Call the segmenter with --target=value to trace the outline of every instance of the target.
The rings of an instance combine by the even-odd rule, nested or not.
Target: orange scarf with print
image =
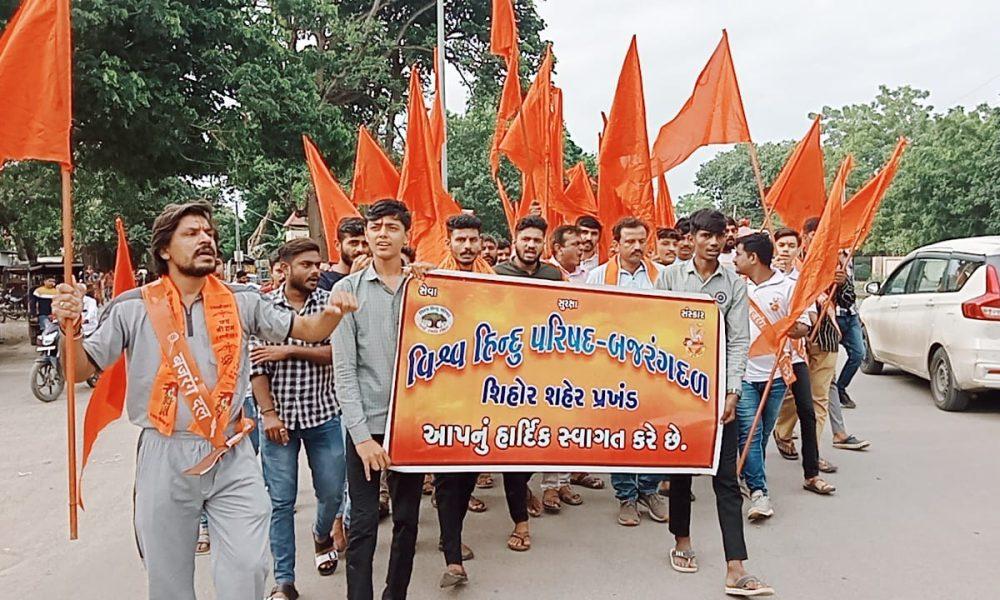
[[[207,329],[218,368],[216,386],[209,391],[188,343],[185,309],[179,292],[168,276],[141,287],[142,297],[164,358],[154,379],[148,412],[151,422],[161,434],[169,436],[173,433],[176,416],[178,395],[183,398],[194,418],[189,430],[212,442],[216,451],[186,473],[201,474],[208,471],[228,448],[234,446],[253,427],[252,420],[243,419],[242,431],[228,441],[224,434],[229,422],[240,369],[243,333],[235,297],[226,285],[213,276],[208,276],[201,293]]]
[[[603,283],[607,285],[617,286],[620,273],[619,257],[614,256],[608,261]],[[659,275],[659,268],[647,257],[643,257],[642,262],[645,267],[646,271],[651,283],[655,283]]]
[[[451,253],[448,254],[439,265],[438,268],[448,270],[463,272],[470,272],[482,274],[495,274],[493,269],[482,256],[478,256],[473,263],[471,271],[464,271]]]

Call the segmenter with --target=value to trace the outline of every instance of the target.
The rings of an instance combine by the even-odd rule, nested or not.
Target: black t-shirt
[[[540,262],[537,270],[533,273],[529,273],[521,270],[511,261],[499,263],[494,267],[495,273],[499,275],[529,278],[556,281],[563,281],[562,271],[552,265],[545,262]]]
[[[318,285],[319,288],[329,292],[338,281],[347,276],[346,274],[341,273],[334,271],[325,271],[320,274]]]

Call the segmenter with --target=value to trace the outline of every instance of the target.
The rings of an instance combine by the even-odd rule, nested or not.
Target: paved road
[[[1000,399],[980,401],[968,413],[948,414],[933,408],[924,382],[896,372],[878,377],[859,376],[852,391],[860,407],[847,413],[849,429],[874,441],[866,454],[834,450],[824,438],[821,453],[842,467],[830,480],[840,488],[834,497],[820,497],[801,491],[798,466],[772,453],[769,472],[776,514],[767,524],[746,526],[752,569],[777,587],[779,598],[954,599],[998,598],[995,585],[1000,548],[1000,518],[997,509],[1000,496]],[[0,586],[2,598],[144,599],[144,574],[136,552],[130,522],[136,429],[124,421],[112,425],[98,444],[83,484],[88,510],[80,515],[80,541],[66,541],[65,401],[42,405],[28,392],[29,347],[0,344]],[[531,521],[535,548],[524,554],[511,553],[504,545],[509,526],[500,487],[482,493],[489,512],[467,518],[467,540],[478,556],[466,565],[473,582],[463,590],[443,594],[436,586],[443,564],[436,550],[436,514],[425,500],[411,593],[414,599],[583,598],[720,598],[723,573],[720,537],[708,478],[696,480],[693,531],[703,570],[696,575],[681,575],[670,570],[665,557],[670,545],[666,526],[645,519],[639,528],[626,530],[615,523],[616,507],[609,492],[584,491],[585,505]],[[324,579],[312,572],[308,529],[315,504],[304,475],[296,522],[299,539],[300,589],[304,598],[344,598],[344,570]],[[202,598],[212,598],[209,558],[198,558],[198,587]],[[383,523],[376,573],[384,574],[389,527]]]

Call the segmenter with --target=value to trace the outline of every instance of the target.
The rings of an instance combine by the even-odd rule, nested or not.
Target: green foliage
[[[759,224],[763,221],[763,212],[759,189],[754,175],[748,149],[745,144],[738,144],[728,151],[722,152],[699,168],[695,180],[697,190],[683,207],[679,206],[677,211],[681,215],[689,214],[688,205],[700,208],[706,207],[705,198],[711,199],[715,206],[727,214],[750,217],[752,221]],[[791,151],[794,142],[785,142],[757,144],[756,146],[761,166],[762,176],[766,186],[774,180]]]

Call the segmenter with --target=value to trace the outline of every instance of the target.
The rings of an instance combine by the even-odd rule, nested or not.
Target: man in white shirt
[[[719,262],[729,269],[734,269],[734,263],[736,242],[738,235],[739,228],[735,219],[731,217],[726,217],[725,243],[723,249],[719,256]]]
[[[580,266],[580,244],[579,231],[576,226],[567,224],[555,228],[550,237],[550,244],[552,255],[549,262],[560,269],[566,281],[577,283],[586,283],[587,271]]]
[[[619,252],[609,261],[589,272],[586,284],[593,285],[609,285],[629,289],[652,290],[661,270],[645,254],[649,230],[645,222],[633,217],[626,217],[617,222],[613,229],[614,242]],[[650,474],[616,474],[610,475],[616,498],[620,504],[618,521],[621,526],[638,526],[640,521],[639,505],[646,508],[652,520],[665,523],[668,519],[668,509],[664,500],[657,492],[658,484],[664,477]]]
[[[599,265],[599,245],[603,227],[599,220],[591,216],[584,215],[578,218],[575,224],[577,228],[580,241],[581,258],[580,266],[586,273],[595,268]]]
[[[759,406],[764,401],[762,417],[752,437],[743,472],[750,495],[750,506],[747,516],[752,521],[768,518],[774,513],[768,494],[766,482],[764,449],[775,425],[787,387],[787,381],[793,380],[790,351],[786,341],[779,352],[780,358],[774,353],[749,357],[742,385],[742,393],[736,410],[739,427],[740,448],[745,445]],[[737,273],[747,277],[747,287],[750,307],[749,311],[751,348],[764,329],[788,316],[795,283],[770,267],[775,249],[767,233],[755,233],[739,239],[734,262]],[[788,333],[788,339],[797,339],[807,335],[809,326],[809,317],[803,313]],[[772,374],[773,383],[766,398],[761,398]]]

